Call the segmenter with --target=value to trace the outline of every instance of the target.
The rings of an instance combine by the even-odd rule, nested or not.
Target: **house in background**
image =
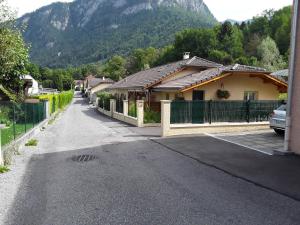
[[[186,54],[183,60],[139,72],[128,77],[120,81],[109,87],[110,92],[120,98],[127,99],[131,102],[140,99],[144,99],[152,110],[160,111],[160,100],[278,100],[279,93],[287,91],[287,83],[285,80],[273,75],[269,72],[262,68],[240,65],[224,66],[220,64],[197,57],[189,59]]]
[[[87,90],[88,96],[90,100],[90,103],[96,104],[97,94],[98,93],[102,91],[110,86],[115,82],[109,78],[101,77],[103,78],[94,78],[89,80],[88,88]]]
[[[21,79],[24,81],[24,92],[25,96],[30,96],[39,94],[39,85],[37,81],[30,75],[22,75]]]
[[[84,81],[82,80],[74,80],[75,86],[74,87],[75,91],[81,91],[83,89]]]

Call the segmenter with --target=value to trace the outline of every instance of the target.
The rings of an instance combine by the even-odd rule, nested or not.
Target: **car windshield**
[[[286,105],[282,105],[276,110],[281,111],[286,111]]]

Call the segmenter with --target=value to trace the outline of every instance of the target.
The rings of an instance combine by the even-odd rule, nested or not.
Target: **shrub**
[[[38,142],[36,139],[32,139],[28,141],[25,145],[26,146],[37,146]]]
[[[147,108],[144,113],[144,123],[160,123],[161,121],[161,113],[150,110],[152,109]]]
[[[6,166],[1,166],[0,164],[0,174],[3,173],[9,172],[9,168]]]
[[[100,92],[97,94],[98,100],[99,98],[98,104],[99,104],[98,106],[106,110],[110,110],[110,99],[115,99],[115,97],[110,93],[106,92],[102,91],[104,92]]]
[[[67,91],[57,94],[53,94],[43,95],[36,97],[40,100],[48,100],[51,114],[59,110],[59,109],[63,109],[72,101],[74,94],[74,92],[72,91]]]
[[[132,117],[135,117],[136,119],[137,115],[137,112],[136,103],[130,103],[128,111],[128,115]]]
[[[10,115],[12,110],[10,107],[5,106],[1,106],[0,111],[0,124],[5,124],[6,126],[10,126],[12,123],[10,119]]]

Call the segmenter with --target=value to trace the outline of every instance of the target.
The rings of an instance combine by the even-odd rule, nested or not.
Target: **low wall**
[[[106,110],[99,107],[98,106],[98,111],[107,116],[111,117],[111,112],[110,111],[106,111]]]
[[[210,133],[214,133],[235,132],[251,131],[255,130],[268,129],[269,127],[269,122],[258,122],[254,123],[227,123],[205,124],[177,124],[171,125],[164,135],[165,136],[169,136],[188,135],[199,134]]]
[[[123,114],[116,112],[113,113],[113,118],[114,118],[120,121],[130,124],[134,126],[138,126],[138,122],[137,118],[131,117],[132,116],[127,116]]]

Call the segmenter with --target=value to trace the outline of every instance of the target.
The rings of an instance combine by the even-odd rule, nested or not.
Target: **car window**
[[[276,110],[282,111],[286,111],[286,105],[282,105]]]

